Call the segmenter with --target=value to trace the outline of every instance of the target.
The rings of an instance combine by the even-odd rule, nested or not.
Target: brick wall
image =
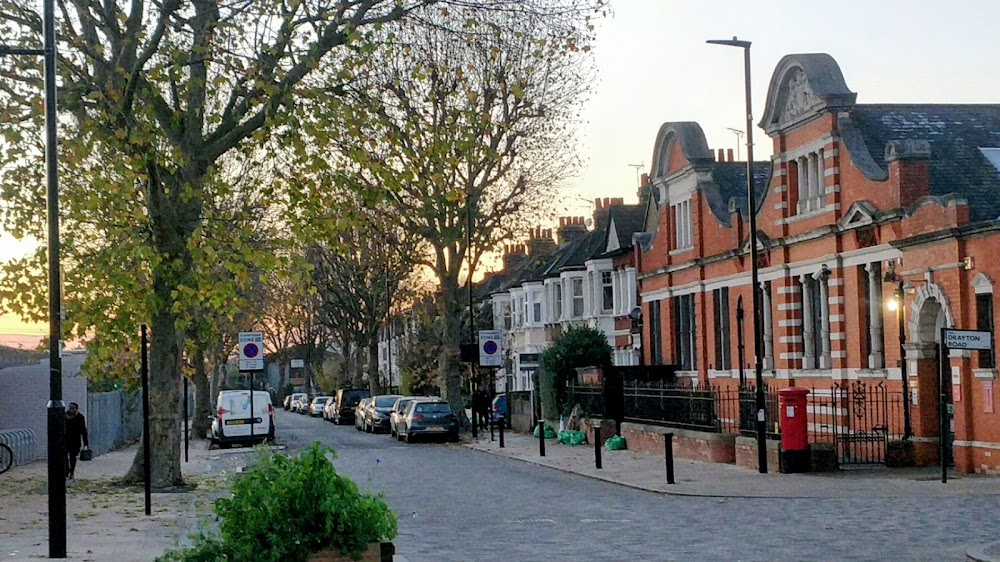
[[[738,467],[754,470],[758,470],[758,459],[757,442],[755,438],[739,436],[735,438],[735,461]],[[767,440],[767,447],[768,469],[768,473],[776,473],[780,472],[780,442],[776,440]]]
[[[622,424],[622,435],[626,440],[629,450],[664,454],[664,433],[674,433],[673,450],[676,457],[706,462],[733,464],[736,460],[734,449],[735,437],[730,435],[712,433],[639,424],[626,422]]]

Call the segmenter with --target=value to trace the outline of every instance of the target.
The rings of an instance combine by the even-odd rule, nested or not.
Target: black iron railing
[[[718,391],[710,388],[702,389],[676,386],[662,381],[627,381],[624,385],[624,421],[652,424],[714,432],[721,432],[722,426],[717,410]]]

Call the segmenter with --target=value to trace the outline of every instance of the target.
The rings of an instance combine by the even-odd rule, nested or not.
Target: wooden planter
[[[362,553],[361,557],[357,559],[334,550],[325,550],[314,554],[309,558],[309,562],[353,562],[357,561],[366,562],[392,562],[395,552],[393,543],[386,541],[382,542],[374,542],[370,543],[368,549]]]

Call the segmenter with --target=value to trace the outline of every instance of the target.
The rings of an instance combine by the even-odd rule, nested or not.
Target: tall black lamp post
[[[902,441],[909,441],[912,436],[912,431],[907,361],[905,351],[905,295],[911,287],[907,286],[901,277],[893,271],[889,271],[885,276],[885,281],[895,283],[896,287],[893,291],[893,298],[888,301],[887,305],[890,310],[895,310],[897,317],[900,359],[901,377],[903,388],[903,410],[904,424]]]
[[[756,198],[753,177],[753,129],[750,52],[751,42],[738,40],[735,36],[730,40],[708,40],[706,43],[742,48],[744,53],[746,124],[747,152],[747,190],[750,237],[753,328],[754,333],[756,389],[755,399],[757,414],[756,425],[758,452],[759,473],[767,473],[766,427],[766,413],[764,387],[762,371],[764,347],[763,340],[761,300],[758,275],[757,229],[756,216]]]
[[[50,399],[47,405],[48,501],[49,521],[49,558],[65,558],[67,553],[66,538],[66,472],[65,407],[62,394],[61,327],[60,245],[59,232],[57,138],[55,0],[43,0],[43,49],[26,49],[0,45],[0,55],[20,55],[43,56],[44,66],[45,99],[47,202],[49,298],[49,368]]]

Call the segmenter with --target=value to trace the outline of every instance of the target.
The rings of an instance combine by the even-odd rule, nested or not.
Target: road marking
[[[580,519],[579,521],[582,523],[627,523],[631,521],[627,519],[607,519],[599,518],[597,519]]]
[[[541,519],[518,519],[506,520],[507,523],[516,524],[544,523],[556,524],[556,521],[552,519],[543,518]]]

